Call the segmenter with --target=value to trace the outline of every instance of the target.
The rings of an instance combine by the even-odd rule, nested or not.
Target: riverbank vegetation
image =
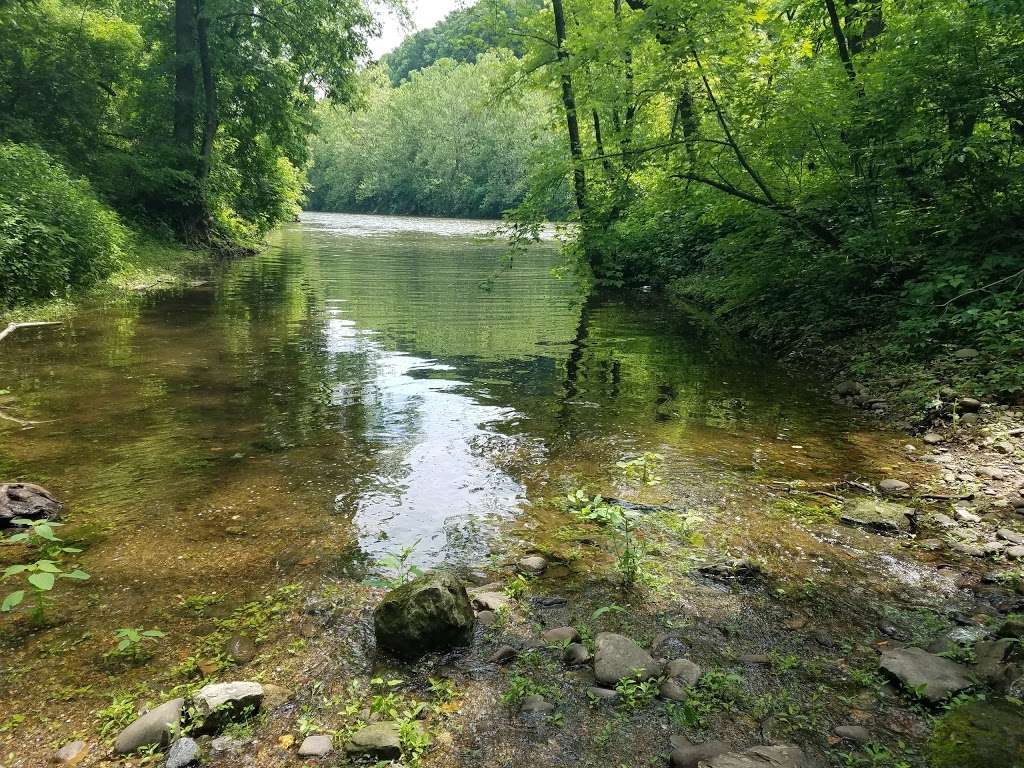
[[[722,323],[760,343],[853,372],[881,387],[894,381],[905,399],[922,405],[945,383],[959,390],[1017,400],[1024,392],[1024,315],[1021,304],[1024,185],[1024,22],[1017,5],[999,0],[913,3],[887,0],[815,0],[780,2],[661,0],[561,0],[542,6],[485,0],[474,7],[475,26],[458,17],[412,39],[386,62],[394,82],[406,78],[393,100],[415,97],[418,113],[449,111],[452,89],[428,87],[446,75],[473,79],[473,72],[433,61],[437,54],[475,60],[486,45],[507,45],[520,55],[506,57],[502,94],[532,100],[530,111],[561,153],[531,153],[530,192],[508,214],[514,222],[532,224],[551,212],[551,196],[570,183],[581,228],[575,253],[606,289],[659,287],[683,304],[701,306]],[[423,173],[441,183],[420,185],[394,174],[343,176],[314,173],[314,202],[331,197],[333,209],[484,214],[487,207],[452,206],[452,197],[494,176],[492,165],[470,165],[464,175]],[[429,165],[419,158],[440,143],[456,157],[461,130],[406,134],[392,130],[347,130],[359,116],[333,124],[347,136],[318,144],[318,159],[340,144],[339,159],[370,154],[424,172]],[[521,111],[503,114],[511,132],[523,127]],[[478,129],[461,99],[463,130]],[[378,200],[378,178],[398,187]],[[538,89],[553,107],[537,116]],[[475,76],[487,81],[500,58]]]
[[[366,39],[376,22],[361,2],[262,2],[259,9],[231,0],[153,4],[129,2],[74,3],[63,0],[41,0],[0,6],[0,172],[0,301],[5,304],[61,295],[104,277],[134,253],[132,231],[223,252],[251,246],[278,223],[298,213],[316,97],[342,102],[351,96],[357,59],[366,55]]]

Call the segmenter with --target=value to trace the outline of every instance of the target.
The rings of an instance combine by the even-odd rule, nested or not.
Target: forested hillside
[[[40,0],[0,3],[0,259],[0,303],[53,296],[100,278],[131,254],[129,229],[143,229],[194,244],[229,249],[258,242],[264,233],[299,210],[315,96],[344,102],[351,94],[357,60],[366,54],[366,36],[374,29],[373,17],[359,0],[260,3],[259,8],[234,0],[164,3]]]

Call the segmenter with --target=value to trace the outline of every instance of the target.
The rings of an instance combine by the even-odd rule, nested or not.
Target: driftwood
[[[15,331],[21,328],[59,325],[62,323],[56,322],[24,322],[22,323],[11,323],[2,331],[0,331],[0,341],[1,341]]]
[[[1,419],[15,423],[23,427],[29,427],[48,423],[52,423],[53,420],[40,421],[26,420],[13,416],[0,409],[0,419]]]

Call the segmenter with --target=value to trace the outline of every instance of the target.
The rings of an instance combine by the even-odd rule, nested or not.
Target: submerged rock
[[[624,679],[632,678],[649,679],[660,676],[661,668],[650,655],[632,640],[624,636],[612,633],[599,633],[595,641],[595,677],[600,684],[613,685]]]
[[[1000,768],[1020,765],[1024,754],[1024,707],[1018,702],[998,699],[973,701],[953,709],[938,721],[926,748],[931,768]]]
[[[847,503],[844,507],[840,518],[842,522],[848,525],[867,528],[876,532],[886,534],[896,534],[909,532],[911,528],[911,521],[916,513],[912,508],[881,500],[868,498],[861,498]]]
[[[184,698],[177,698],[161,705],[141,716],[119,734],[115,740],[114,751],[120,754],[128,754],[142,747],[153,745],[166,746],[179,734],[182,713],[185,702]]]
[[[48,491],[40,486],[28,483],[11,483],[9,484],[0,484],[0,528],[8,527],[14,519],[23,518],[33,520],[56,520],[63,510],[63,505]]]
[[[415,659],[430,651],[444,650],[471,644],[475,622],[474,611],[465,588],[461,581],[448,572],[440,571],[418,578],[388,593],[374,613],[374,626],[378,646],[403,659]]]
[[[946,658],[929,653],[921,648],[908,647],[889,649],[883,652],[880,663],[881,670],[900,682],[903,686],[930,703],[937,703],[951,695],[968,688],[972,685],[967,668]]]

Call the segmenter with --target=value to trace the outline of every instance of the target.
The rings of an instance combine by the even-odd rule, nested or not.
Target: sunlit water
[[[224,266],[205,286],[153,295],[120,305],[87,308],[61,327],[18,331],[0,346],[0,407],[19,418],[45,422],[28,429],[0,421],[0,478],[41,483],[66,502],[68,528],[93,579],[60,604],[63,627],[108,632],[110,628],[186,622],[171,609],[187,596],[217,593],[237,602],[297,575],[363,573],[383,554],[415,545],[416,562],[479,564],[493,551],[494,533],[517,521],[543,527],[542,501],[571,488],[607,489],[616,461],[647,449],[665,455],[663,493],[678,504],[693,504],[706,513],[729,494],[745,494],[761,480],[834,479],[876,471],[879,447],[893,442],[850,426],[850,417],[752,348],[707,331],[643,295],[584,302],[573,280],[551,275],[561,262],[556,241],[548,239],[506,267],[504,245],[487,237],[495,223],[309,214],[273,236],[268,252]],[[776,546],[776,526],[756,503],[744,501],[726,522],[755,546]],[[839,551],[832,569],[857,556]]]

